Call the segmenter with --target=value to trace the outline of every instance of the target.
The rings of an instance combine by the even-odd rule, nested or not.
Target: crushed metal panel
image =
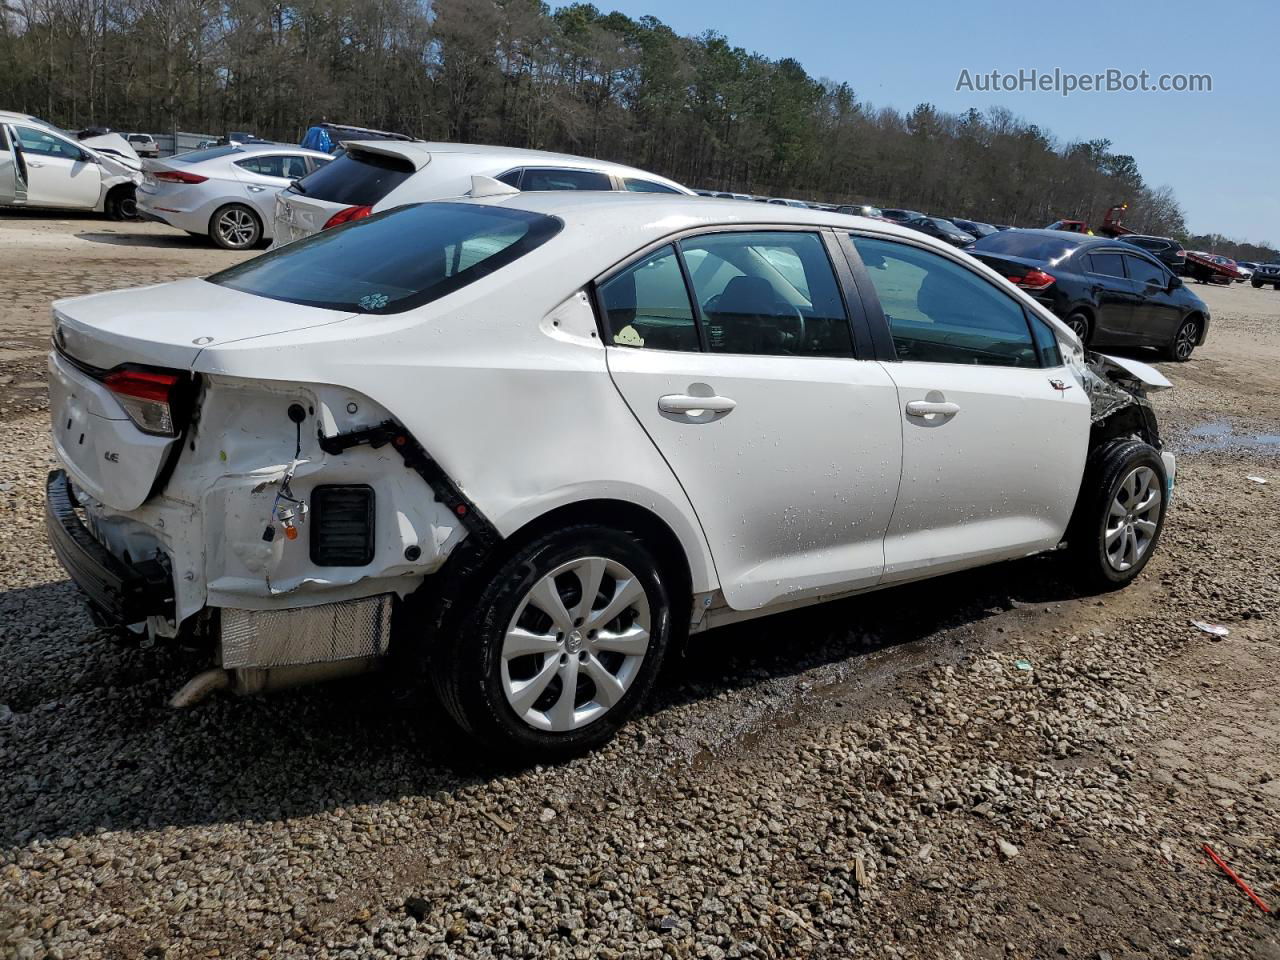
[[[224,607],[221,616],[221,642],[222,664],[224,668],[267,667],[325,662],[384,655],[388,651],[392,608],[392,595],[384,594],[364,599],[292,609],[270,610],[250,610]]]

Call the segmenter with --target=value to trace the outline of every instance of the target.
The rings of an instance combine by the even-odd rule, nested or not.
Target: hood
[[[106,133],[97,135],[80,138],[80,143],[90,148],[95,152],[108,154],[117,159],[134,164],[141,169],[141,160],[135,149],[126,138],[116,133]]]
[[[346,320],[356,314],[285,303],[248,294],[198,278],[193,278],[160,285],[116,291],[57,301],[54,305],[54,335],[61,349],[82,363],[107,370],[125,362],[179,369],[190,369],[201,351],[207,347],[317,327]]]

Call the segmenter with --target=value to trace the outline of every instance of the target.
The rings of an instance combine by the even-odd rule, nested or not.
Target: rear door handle
[[[908,402],[905,408],[907,415],[914,417],[924,417],[935,414],[946,416],[953,416],[961,412],[958,404],[951,402],[915,401]]]
[[[736,408],[736,401],[727,397],[713,396],[696,396],[677,394],[661,396],[658,401],[659,410],[664,413],[677,414],[706,413],[727,413]]]

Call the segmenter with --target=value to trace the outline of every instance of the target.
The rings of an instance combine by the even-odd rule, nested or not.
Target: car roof
[[[677,187],[682,191],[689,190],[685,186],[653,172],[613,162],[574,155],[522,148],[447,142],[378,140],[374,141],[349,140],[344,143],[348,150],[356,150],[403,158],[413,164],[416,170],[422,169],[434,155],[456,155],[501,160],[514,166],[556,166],[570,168],[599,170],[626,176],[635,176]]]
[[[250,156],[260,154],[270,154],[282,152],[316,157],[329,158],[331,155],[324,152],[302,147],[295,144],[279,143],[246,143],[233,145],[222,145],[230,148],[231,152],[226,153],[218,157],[207,158],[198,162],[210,162],[240,156]],[[176,154],[169,160],[184,154]],[[206,149],[216,149],[216,146]]]

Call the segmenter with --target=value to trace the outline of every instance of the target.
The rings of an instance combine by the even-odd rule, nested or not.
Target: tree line
[[[1127,201],[1126,223],[1141,232],[1187,237],[1184,215],[1170,187],[1146,184],[1133,157],[1114,152],[1108,139],[1069,143],[1001,108],[952,114],[923,103],[906,112],[865,102],[848,84],[811,77],[795,58],[771,59],[745,50],[714,31],[685,38],[654,17],[633,18],[580,2],[553,10],[540,0],[0,0],[0,107],[29,112],[71,129],[97,124],[123,130],[226,132],[234,129],[294,142],[318,118],[399,131],[428,139],[484,142],[579,153],[645,167],[695,187],[832,202],[865,202],[1029,227],[1066,217],[1099,223],[1107,207]]]

